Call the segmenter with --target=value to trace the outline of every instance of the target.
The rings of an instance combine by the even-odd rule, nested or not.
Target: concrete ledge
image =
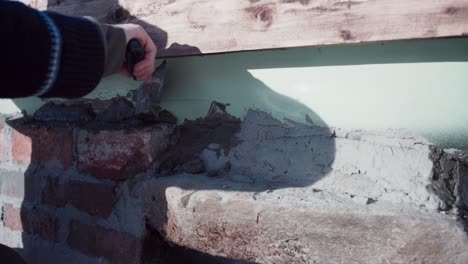
[[[232,258],[263,263],[410,263],[466,263],[468,259],[468,239],[462,228],[452,216],[403,204],[394,204],[384,201],[377,201],[373,203],[364,203],[349,196],[322,191],[318,192],[313,187],[285,189],[261,192],[230,192],[228,188],[243,185],[224,178],[216,179],[198,175],[181,175],[173,177],[158,179],[142,187],[147,196],[148,211],[147,215],[150,225],[164,234],[168,241],[210,254]],[[208,186],[214,190],[200,190]]]
[[[203,120],[183,125],[178,136],[179,144],[169,146],[168,156],[162,158],[161,167],[171,175],[139,183],[136,189],[143,201],[148,225],[161,233],[170,242],[213,255],[242,260],[264,263],[468,263],[468,240],[462,226],[466,221],[467,160],[463,152],[440,150],[424,139],[403,131],[347,131],[276,120],[266,113],[250,110],[232,137],[221,140],[218,134],[225,130],[207,128]],[[197,126],[203,127],[203,133],[199,133]]]

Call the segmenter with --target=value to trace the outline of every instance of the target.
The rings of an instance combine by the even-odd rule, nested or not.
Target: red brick
[[[94,132],[84,130],[79,133],[77,150],[78,154],[78,169],[82,172],[88,173],[96,177],[117,180],[124,180],[136,175],[147,171],[153,163],[154,157],[154,141],[153,139],[154,129],[149,128],[143,129],[134,129],[130,131],[120,130],[110,130]]]
[[[21,209],[13,207],[11,204],[5,204],[3,208],[3,219],[5,226],[12,230],[20,231],[24,231],[23,230],[22,220],[20,210]]]
[[[78,181],[69,181],[60,183],[57,178],[46,177],[44,190],[42,193],[42,199],[44,203],[50,204],[59,207],[63,207],[69,204],[80,210],[87,212],[88,214],[107,218],[112,212],[113,207],[117,199],[114,190],[115,184],[99,183],[94,183]]]
[[[54,241],[58,241],[58,236],[59,228],[58,219],[55,217],[43,212],[36,208],[24,208],[19,209],[10,204],[6,204],[3,208],[3,220],[6,227],[13,230],[22,231],[30,234],[37,235],[43,239]]]
[[[0,121],[0,163],[6,161],[7,159],[8,146],[6,141],[5,130],[5,123],[4,125],[3,121]]]
[[[112,263],[118,263],[127,264],[140,263],[141,241],[137,238],[130,234],[120,232],[110,229],[86,224],[76,221],[72,221],[70,228],[70,233],[67,241],[70,247],[83,253],[89,255],[107,258]]]
[[[20,132],[15,130],[13,134],[13,141],[12,152],[14,161],[21,163],[30,163],[31,161],[35,161],[47,164],[58,162],[66,168],[70,167],[72,163],[72,130],[65,128],[27,127],[22,127]]]
[[[23,163],[30,163],[31,159],[32,147],[32,143],[31,138],[27,136],[16,131],[14,131],[13,136],[12,144],[13,144],[12,148],[12,152],[13,158],[16,162]]]

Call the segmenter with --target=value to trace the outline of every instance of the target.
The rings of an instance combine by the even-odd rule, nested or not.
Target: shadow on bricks
[[[22,253],[27,260],[36,263],[46,260],[55,263],[74,261],[69,263],[91,263],[102,258],[113,263],[173,263],[177,260],[182,260],[186,263],[249,263],[207,254],[164,241],[170,228],[159,229],[170,226],[165,196],[156,198],[157,208],[153,208],[155,203],[154,192],[162,195],[166,192],[157,188],[179,187],[183,189],[210,190],[217,189],[236,192],[267,192],[282,188],[308,186],[325,175],[332,167],[334,151],[334,133],[327,128],[287,120],[282,122],[261,111],[250,110],[242,121],[228,113],[225,104],[213,102],[206,117],[195,120],[185,120],[181,125],[162,123],[156,119],[149,121],[138,116],[128,116],[121,120],[105,122],[92,119],[80,120],[67,120],[62,117],[55,120],[40,120],[41,116],[16,118],[8,121],[11,131],[11,165],[17,166],[25,172],[9,177],[14,179],[7,189],[11,194],[24,199],[20,207],[16,204],[4,206],[4,220],[12,230],[23,232]],[[67,115],[72,111],[87,111],[92,118],[100,114],[97,109],[106,110],[95,106],[103,103],[99,99],[66,103],[50,103],[43,108],[47,111]],[[151,190],[145,190],[144,186],[152,186],[160,179],[177,179],[181,177],[205,177],[208,181],[189,185],[175,181],[166,186],[162,184]],[[155,213],[162,217],[158,227],[153,224]],[[225,180],[233,184],[226,186],[209,183]],[[49,249],[55,246],[64,248],[61,254]],[[72,114],[68,116],[84,116],[79,114]]]
[[[280,62],[269,62],[253,59],[242,64],[225,65],[220,63],[216,78],[222,78],[230,89],[241,79],[243,84],[236,87],[237,99],[268,106],[280,113],[298,112],[303,120],[279,120],[270,114],[256,109],[247,109],[242,119],[229,114],[229,102],[213,102],[206,117],[179,122],[168,112],[158,108],[153,117],[136,115],[135,106],[128,96],[108,100],[84,99],[71,101],[49,102],[32,116],[13,119],[7,122],[9,127],[2,125],[0,157],[4,160],[1,185],[2,195],[13,198],[3,204],[2,218],[12,240],[16,238],[22,254],[29,263],[250,263],[258,260],[251,241],[267,232],[255,226],[263,221],[264,213],[259,205],[262,198],[276,199],[276,191],[297,187],[307,187],[342,169],[351,176],[367,173],[352,164],[343,162],[332,169],[337,158],[337,135],[316,113],[296,100],[277,93],[249,73],[249,69],[369,64],[429,61],[445,61],[445,55],[435,58],[420,51],[418,44],[403,44],[413,47],[402,51],[374,48],[381,55],[369,60],[363,48],[355,47],[356,52],[345,56],[338,51],[334,60],[324,56],[321,62],[285,58]],[[441,210],[450,210],[466,199],[466,182],[453,180],[460,174],[466,175],[468,166],[456,157],[434,149],[430,158],[436,165],[432,186],[446,206]],[[200,52],[197,47],[168,42],[167,33],[162,29],[138,20],[115,1],[105,1],[108,12],[99,20],[109,23],[137,22],[160,37],[155,42],[162,55],[181,49]],[[283,241],[275,240],[284,256],[311,255],[307,252],[299,252],[298,240],[287,233]],[[180,77],[176,73],[193,70],[189,66],[174,63],[180,71],[169,72],[166,81],[176,83]],[[67,12],[67,1],[49,1],[48,9]],[[304,221],[316,217],[319,224],[336,223],[335,219],[322,218],[313,211]],[[340,146],[341,162],[356,153]],[[367,225],[358,219],[351,224],[344,222],[345,230]],[[354,135],[339,135],[341,142],[353,140]],[[230,216],[237,217],[236,225],[225,224]],[[185,229],[193,232],[182,233],[181,225],[192,225]],[[272,221],[275,228],[286,223]],[[325,193],[312,187],[310,193]],[[376,221],[375,230],[380,229],[381,223]],[[377,202],[369,198],[365,204]],[[265,255],[275,255],[268,249]],[[294,212],[300,211],[287,207]]]
[[[96,99],[54,102],[50,101],[34,115],[13,119],[7,122],[11,129],[8,135],[11,143],[9,166],[15,168],[1,186],[17,201],[4,205],[3,220],[15,235],[21,234],[22,254],[29,263],[252,263],[244,261],[212,255],[167,242],[165,231],[153,225],[147,216],[154,203],[154,191],[145,192],[142,187],[159,179],[168,179],[174,176],[195,177],[208,177],[206,182],[187,186],[174,181],[172,186],[188,189],[205,190],[220,189],[235,192],[266,192],[281,188],[309,186],[326,175],[331,169],[335,152],[335,134],[322,121],[318,126],[311,121],[320,119],[313,111],[295,100],[276,93],[249,73],[247,69],[229,69],[235,78],[243,78],[248,85],[239,89],[239,95],[252,98],[260,96],[284,112],[294,109],[304,114],[304,122],[298,123],[291,120],[277,120],[268,113],[250,109],[243,120],[228,114],[228,104],[213,102],[206,117],[195,120],[186,120],[178,125],[171,114],[161,109],[152,117],[135,115],[133,101],[123,97],[104,101]],[[173,43],[167,48],[167,32],[138,20],[115,1],[109,4],[109,13],[100,20],[109,23],[140,23],[147,31],[156,32],[161,37],[155,42],[160,52],[170,54],[173,49],[199,50],[195,47]],[[171,226],[164,197],[158,200],[162,226]],[[60,11],[61,1],[49,1],[48,9]],[[232,182],[228,187],[210,183],[209,179]],[[117,115],[101,115],[106,111]]]

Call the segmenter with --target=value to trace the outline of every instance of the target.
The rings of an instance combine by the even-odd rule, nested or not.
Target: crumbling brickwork
[[[461,226],[466,223],[466,158],[463,152],[439,149],[423,139],[401,131],[373,132],[340,130],[277,120],[266,113],[250,110],[242,120],[228,115],[222,105],[214,105],[207,117],[185,122],[181,125],[125,119],[117,123],[94,120],[67,122],[24,117],[0,121],[0,205],[1,209],[0,242],[15,248],[32,263],[173,263],[195,259],[205,263],[341,263],[345,258],[357,263],[466,263],[468,240]]]
[[[112,263],[140,263],[142,243],[145,235],[144,219],[140,219],[140,224],[131,222],[131,217],[125,214],[137,214],[131,210],[125,211],[125,190],[125,180],[141,177],[153,169],[155,152],[157,148],[153,139],[172,130],[170,126],[161,125],[139,129],[105,129],[96,131],[91,129],[64,125],[46,126],[34,122],[25,124],[20,123],[2,124],[0,140],[2,155],[0,173],[2,212],[1,242],[29,250],[33,250],[34,244],[26,241],[28,236],[46,243],[59,243],[85,255],[106,259]]]

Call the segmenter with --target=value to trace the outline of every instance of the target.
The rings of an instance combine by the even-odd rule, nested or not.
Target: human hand
[[[140,25],[134,24],[122,24],[113,26],[118,27],[124,30],[126,38],[126,45],[132,39],[137,38],[143,46],[145,50],[145,56],[143,60],[139,62],[134,66],[134,70],[133,74],[137,80],[143,81],[144,80],[150,80],[152,77],[157,49],[154,43],[147,33]],[[126,76],[131,76],[126,67],[122,67],[119,73],[120,73]]]

